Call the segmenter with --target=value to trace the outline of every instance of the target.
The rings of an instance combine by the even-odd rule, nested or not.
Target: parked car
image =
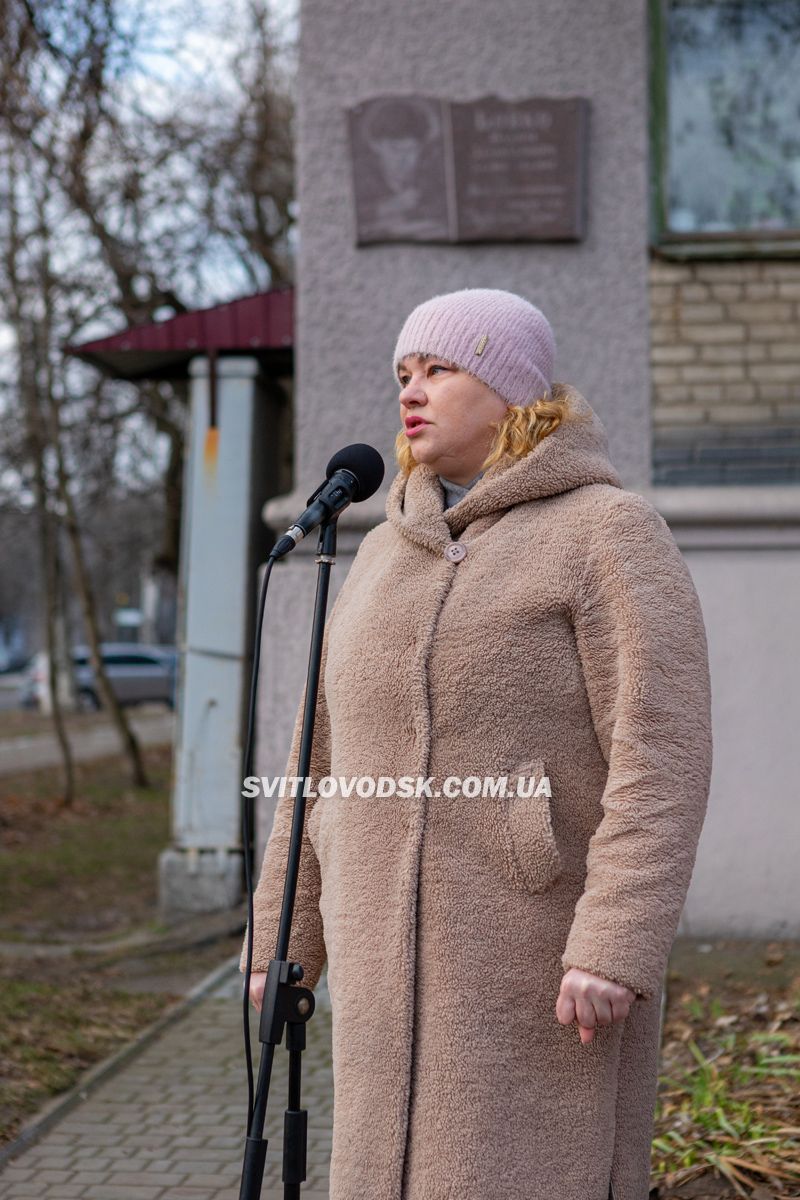
[[[122,705],[161,701],[174,708],[177,674],[177,652],[175,647],[126,643],[101,643],[103,663],[113,692]],[[101,701],[87,646],[75,646],[72,651],[79,705],[85,712],[101,708]],[[40,708],[47,690],[47,655],[39,652],[30,662],[20,702],[25,707]]]

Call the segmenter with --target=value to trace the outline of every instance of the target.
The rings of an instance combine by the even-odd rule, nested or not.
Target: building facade
[[[469,286],[502,287],[525,295],[549,315],[558,343],[556,378],[575,383],[602,417],[624,485],[648,496],[668,521],[694,577],[706,616],[714,692],[715,763],[710,806],[681,928],[691,934],[793,936],[800,920],[800,894],[792,851],[799,832],[794,729],[800,717],[796,615],[800,585],[800,168],[791,115],[798,96],[800,28],[788,5],[608,1],[600,5],[512,0],[493,13],[472,0],[447,5],[331,2],[301,5],[298,134],[299,255],[296,286],[295,489],[265,506],[265,519],[277,534],[302,510],[334,450],[351,441],[371,442],[384,454],[391,479],[399,408],[390,373],[391,350],[403,319],[415,304],[434,294]],[[415,94],[462,102],[489,95],[508,99],[580,96],[590,100],[586,234],[578,241],[358,244],[346,110],[375,96]],[[259,711],[258,773],[281,774],[304,675],[314,578],[313,545],[302,544],[275,574]],[[384,513],[380,498],[344,515],[331,593],[335,596],[362,535]],[[260,843],[269,831],[273,808],[261,802]]]

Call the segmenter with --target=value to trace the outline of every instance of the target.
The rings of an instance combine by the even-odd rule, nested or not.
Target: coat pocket
[[[562,863],[552,825],[550,787],[543,761],[533,760],[517,767],[508,774],[507,795],[498,801],[499,830],[508,872],[517,884],[531,893],[540,893],[547,890],[561,875]]]

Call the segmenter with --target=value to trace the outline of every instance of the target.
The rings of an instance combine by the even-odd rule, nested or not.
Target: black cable
[[[243,998],[244,1039],[248,1088],[248,1106],[247,1131],[249,1135],[252,1122],[254,1106],[254,1085],[251,1053],[249,997],[254,945],[254,909],[251,850],[253,824],[251,817],[253,806],[252,797],[245,795],[242,810],[242,829],[248,920],[246,965]],[[252,776],[256,700],[263,622],[269,578],[276,559],[270,555],[265,567],[260,596],[256,624],[244,765],[244,779]]]

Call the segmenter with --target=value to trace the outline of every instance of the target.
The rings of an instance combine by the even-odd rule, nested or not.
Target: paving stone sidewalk
[[[232,960],[231,970],[212,992],[92,1091],[37,1141],[0,1170],[0,1197],[6,1200],[36,1197],[48,1200],[238,1200],[247,1121],[247,1087],[243,1042],[241,996],[242,978]],[[306,1028],[307,1048],[303,1055],[302,1097],[309,1116],[306,1181],[300,1191],[305,1200],[327,1200],[333,1105],[330,1002],[324,977],[315,993],[316,1009]],[[264,1200],[282,1199],[281,1164],[283,1116],[287,1098],[288,1055],[283,1045],[276,1050],[265,1130],[269,1143],[262,1195]],[[258,1016],[251,1012],[251,1033],[256,1072],[261,1050],[257,1035]]]

